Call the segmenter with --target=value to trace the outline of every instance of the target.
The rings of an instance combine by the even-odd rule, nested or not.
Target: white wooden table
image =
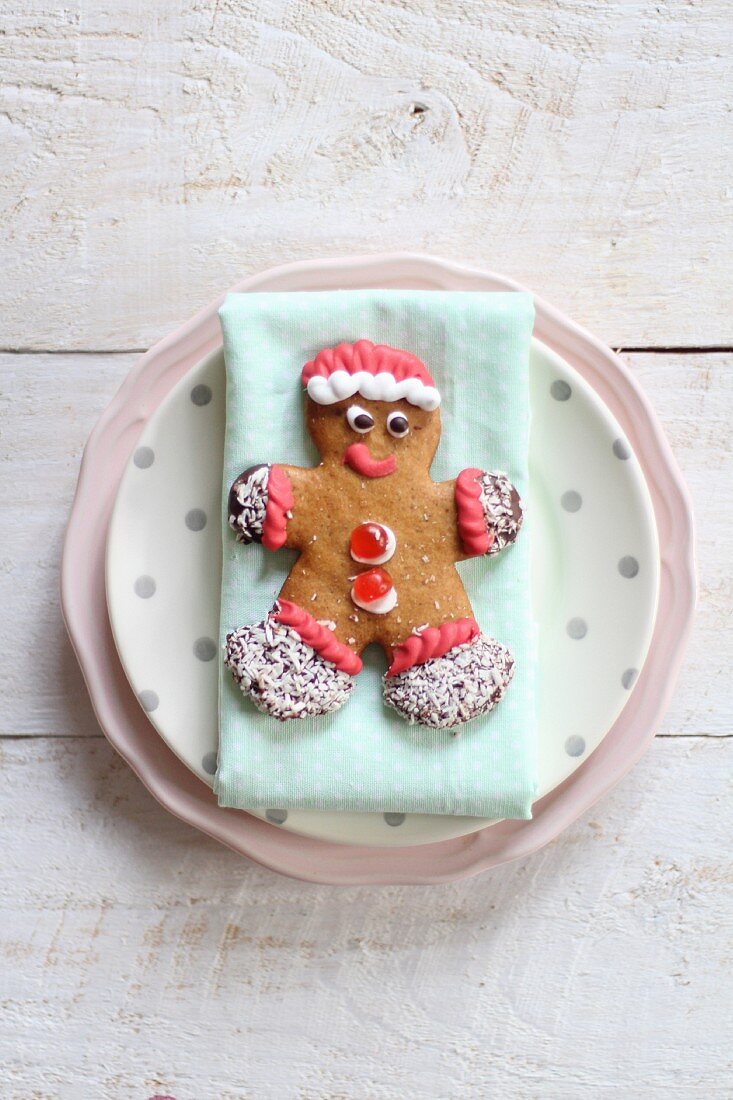
[[[519,0],[383,3],[203,0],[188,5],[0,0],[4,34],[0,65],[2,354],[0,358],[0,716],[2,856],[0,863],[0,1092],[4,1098],[225,1098],[724,1097],[733,1093],[724,970],[730,959],[731,716],[730,655],[731,375],[733,367],[731,248],[729,3],[524,3]],[[61,622],[57,596],[60,547],[84,440],[141,350],[243,275],[292,258],[412,248],[492,267],[523,281],[619,349],[657,407],[696,502],[701,609],[675,699],[649,754],[616,790],[548,850],[472,881],[438,888],[339,889],[296,884],[253,866],[164,813],[100,735]]]

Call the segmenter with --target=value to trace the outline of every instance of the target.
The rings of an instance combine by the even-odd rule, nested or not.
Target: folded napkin
[[[301,370],[321,349],[365,339],[411,352],[424,362],[441,394],[442,439],[430,473],[435,481],[453,478],[464,468],[505,471],[526,502],[529,423],[528,363],[534,313],[531,296],[525,294],[388,290],[230,294],[220,310],[227,372],[227,405],[223,481],[223,570],[220,631],[222,648],[229,632],[265,619],[296,556],[294,552],[238,543],[228,524],[227,495],[233,480],[256,462],[316,466],[320,459],[305,429]],[[514,545],[494,557],[476,557],[457,566],[481,629],[509,647],[515,657],[515,674],[502,701],[491,712],[460,727],[460,734],[408,724],[381,701],[385,656],[373,645],[363,653],[364,669],[346,706],[326,716],[280,722],[260,712],[240,691],[227,667],[220,668],[218,768],[214,785],[220,804],[228,807],[412,812],[528,819],[536,788],[535,635],[530,599],[529,520]]]

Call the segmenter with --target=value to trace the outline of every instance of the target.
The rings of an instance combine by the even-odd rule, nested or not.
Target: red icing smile
[[[395,472],[397,464],[395,455],[393,454],[382,460],[373,459],[365,443],[353,443],[346,448],[343,458],[343,463],[360,475],[372,478],[378,478],[388,476]]]

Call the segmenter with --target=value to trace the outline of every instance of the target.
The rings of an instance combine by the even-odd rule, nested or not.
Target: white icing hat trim
[[[433,411],[440,405],[441,397],[436,388],[427,385],[418,378],[410,378],[399,381],[389,372],[381,372],[375,375],[365,371],[352,374],[344,370],[336,370],[327,377],[317,375],[310,378],[307,384],[307,393],[317,404],[329,405],[350,397],[357,393],[368,400],[378,400],[390,402],[405,399],[411,404],[426,411]]]

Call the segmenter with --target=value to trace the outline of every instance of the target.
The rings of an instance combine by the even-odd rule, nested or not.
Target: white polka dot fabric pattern
[[[408,725],[395,707],[404,703],[412,719],[420,709],[409,702],[419,677],[414,671],[398,695],[396,682],[383,702],[381,677],[386,665],[382,653],[366,651],[365,670],[356,679],[351,697],[337,710],[314,717],[310,701],[303,718],[282,723],[257,709],[238,689],[227,669],[221,675],[218,766],[215,787],[221,805],[243,808],[264,805],[277,808],[493,816],[529,818],[536,789],[535,635],[530,592],[530,525],[504,553],[464,562],[459,568],[481,629],[512,653],[513,677],[503,697],[477,683],[486,663],[462,669],[467,685],[445,712],[456,716],[451,726]],[[397,290],[229,295],[220,311],[228,375],[223,494],[243,470],[259,462],[312,466],[319,463],[305,429],[301,369],[318,350],[363,338],[410,352],[424,363],[436,387],[395,381],[391,376],[330,375],[333,392],[313,394],[328,403],[364,390],[381,394],[387,415],[390,400],[402,395],[433,408],[439,392],[443,436],[431,472],[436,481],[454,478],[467,467],[504,471],[523,497],[528,489],[529,409],[529,355],[534,314],[531,296],[523,293],[440,293]],[[220,640],[264,619],[293,558],[267,552],[261,545],[238,546],[228,528],[228,514],[222,536],[224,546]],[[463,705],[486,697],[487,705],[454,736]],[[446,765],[440,773],[429,770],[436,758]],[[491,499],[504,497],[491,481]],[[452,666],[446,655],[440,668]]]

